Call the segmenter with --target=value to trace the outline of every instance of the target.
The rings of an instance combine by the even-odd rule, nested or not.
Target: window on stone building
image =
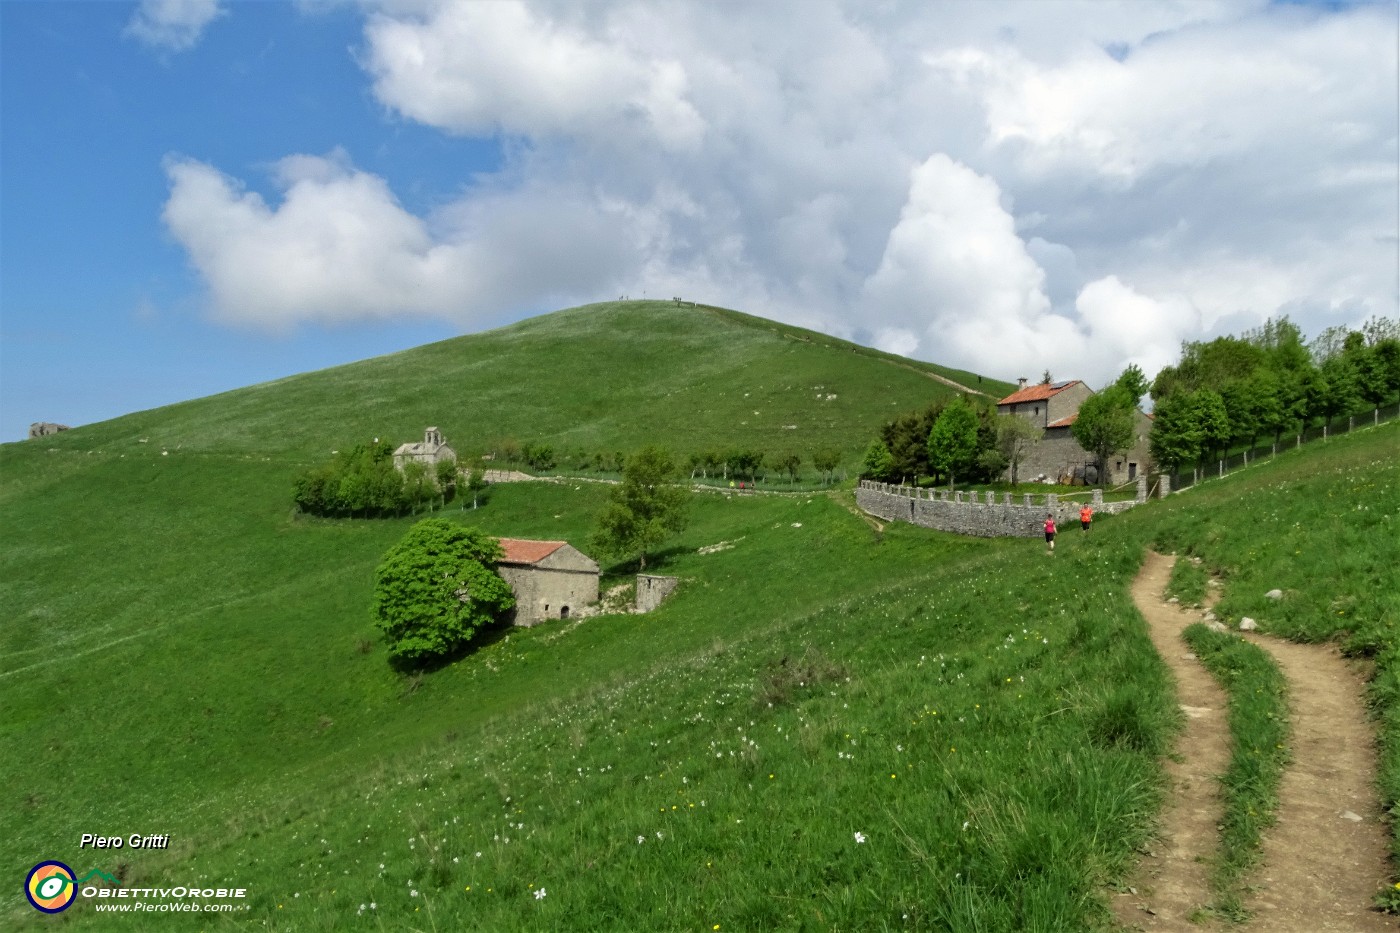
[[[560,614],[560,619],[565,619],[569,618],[570,608],[566,605],[561,607]]]

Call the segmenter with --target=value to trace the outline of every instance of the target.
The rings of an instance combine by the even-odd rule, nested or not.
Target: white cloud
[[[704,131],[703,123],[686,99],[686,73],[678,62],[648,57],[631,44],[612,44],[527,6],[522,0],[441,4],[423,15],[399,18],[384,14],[373,14],[365,31],[369,44],[366,66],[375,79],[375,93],[384,103],[411,118],[458,133],[509,133],[549,136],[624,130],[637,123],[670,146],[691,146]]]
[[[1287,311],[1308,331],[1396,311],[1397,151],[1396,9],[1387,4],[1332,11],[1248,2],[1000,2],[874,5],[834,0],[753,4],[404,0],[367,15],[361,60],[376,97],[391,114],[452,134],[508,136],[505,168],[428,217],[407,213],[384,180],[353,169],[345,158],[293,157],[278,164],[281,202],[272,207],[207,165],[174,162],[167,217],[226,317],[274,326],[304,320],[431,313],[463,323],[620,294],[699,297],[1007,378],[1051,370],[1103,383],[1131,361],[1148,370],[1175,357],[1179,343]]]
[[[543,188],[512,192],[504,208],[490,195],[436,218],[423,219],[404,210],[382,179],[354,169],[342,153],[324,157],[295,155],[278,162],[275,175],[283,196],[275,207],[209,165],[186,159],[170,159],[166,166],[172,189],[162,217],[210,288],[216,315],[227,322],[279,331],[304,321],[339,322],[420,314],[449,319],[470,327],[524,301],[556,296],[564,300],[612,286],[610,274],[629,245],[600,235],[599,216],[608,212],[576,191]]]
[[[123,32],[148,45],[172,51],[186,51],[197,44],[207,26],[227,12],[217,0],[142,0]]]
[[[990,319],[1000,326],[1012,322],[1033,320],[1051,311],[1044,289],[1045,273],[1031,258],[1016,231],[1013,217],[1001,207],[997,183],[940,153],[932,156],[912,171],[909,194],[897,224],[893,227],[879,267],[866,285],[866,306],[875,314],[949,323],[967,318]]]

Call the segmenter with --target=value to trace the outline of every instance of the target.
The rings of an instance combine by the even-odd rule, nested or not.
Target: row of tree
[[[1014,476],[1021,462],[1042,433],[1023,417],[998,415],[992,407],[974,403],[960,396],[952,400],[935,403],[922,411],[904,414],[883,425],[878,436],[867,448],[862,461],[861,477],[884,482],[916,482],[921,477],[932,477],[935,482],[988,482],[997,479],[1010,465]]]
[[[463,475],[453,460],[438,461],[432,469],[420,462],[411,461],[400,471],[393,463],[393,448],[389,443],[377,441],[338,452],[329,463],[310,469],[298,477],[293,483],[293,502],[302,512],[328,517],[394,517],[452,502],[461,484],[475,497],[485,485],[481,468],[474,468]]]
[[[741,479],[751,481],[764,481],[770,476],[786,476],[789,482],[796,482],[804,462],[810,462],[825,483],[832,481],[841,462],[841,452],[835,448],[815,451],[805,458],[797,452],[768,453],[750,449],[717,450],[688,454],[687,465],[692,479],[699,478]]]
[[[1283,435],[1320,423],[1330,426],[1337,418],[1390,402],[1400,396],[1400,319],[1372,318],[1358,332],[1342,327],[1328,328],[1309,346],[1297,326],[1285,317],[1240,335],[1184,344],[1181,359],[1158,374],[1151,385],[1155,419],[1151,439],[1153,457],[1162,468],[1172,471],[1218,457],[1231,448],[1254,446],[1264,439],[1279,440]]]
[[[769,478],[786,476],[790,482],[796,482],[804,463],[809,463],[822,476],[823,482],[832,482],[841,460],[841,450],[826,449],[813,452],[806,456],[793,451],[772,452],[743,448],[716,449],[688,455],[685,463],[692,479],[716,477],[725,480],[763,481]],[[623,451],[591,451],[581,448],[557,453],[552,445],[531,442],[521,443],[512,438],[492,442],[490,455],[494,462],[506,467],[522,464],[535,471],[547,471],[560,467],[585,472],[616,474],[623,472],[629,455]]]

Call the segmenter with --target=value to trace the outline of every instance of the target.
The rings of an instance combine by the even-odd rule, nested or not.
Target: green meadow
[[[733,313],[634,303],[577,309],[492,332],[0,448],[0,833],[4,833],[0,926],[48,927],[19,890],[29,867],[46,858],[116,874],[129,887],[180,884],[247,888],[247,912],[209,915],[101,915],[82,899],[61,918],[76,928],[343,930],[1109,930],[1108,899],[1150,838],[1164,786],[1159,765],[1179,725],[1170,681],[1127,594],[1148,545],[1200,556],[1227,583],[1220,613],[1250,615],[1293,638],[1345,637],[1350,650],[1376,659],[1375,701],[1385,740],[1387,806],[1400,790],[1400,704],[1394,587],[1378,586],[1400,561],[1400,427],[1389,425],[1318,444],[1063,536],[1053,558],[1037,540],[972,540],[897,524],[878,531],[854,513],[850,490],[777,496],[697,494],[689,526],[660,556],[683,585],[659,610],[494,631],[456,664],[414,676],[393,673],[368,617],[375,564],[414,520],[332,521],[293,515],[290,482],[304,465],[371,434],[414,440],[430,422],[467,452],[503,435],[585,447],[665,442],[678,451],[730,444],[839,446],[853,462],[881,421],[945,392],[924,366]],[[607,486],[566,482],[498,485],[482,508],[439,513],[498,535],[566,539],[583,548]],[[168,850],[79,850],[80,834],[170,833]],[[1290,597],[1267,606],[1261,593],[1277,585]],[[603,586],[627,579],[612,566]]]

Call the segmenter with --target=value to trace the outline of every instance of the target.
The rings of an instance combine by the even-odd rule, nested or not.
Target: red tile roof
[[[1047,425],[1046,428],[1055,428],[1071,426],[1077,420],[1079,412],[1075,413]]]
[[[1051,384],[1040,384],[1026,387],[1000,400],[997,404],[1002,405],[1015,404],[1045,400],[1062,391],[1080,383],[1079,379]]]
[[[568,543],[563,541],[546,541],[500,538],[499,542],[505,554],[501,562],[516,564],[532,564],[537,563]]]

